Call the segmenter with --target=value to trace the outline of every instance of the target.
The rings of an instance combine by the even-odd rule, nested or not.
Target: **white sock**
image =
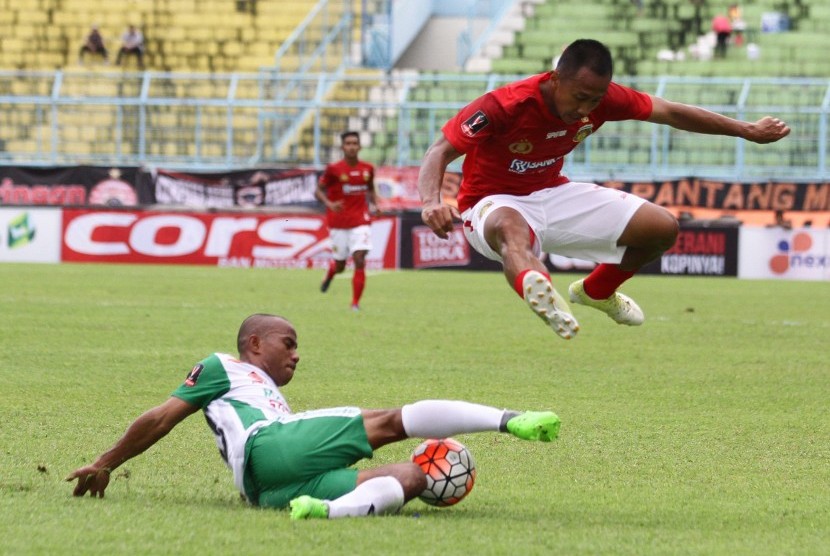
[[[439,400],[424,400],[403,406],[401,411],[404,430],[409,437],[432,438],[443,438],[457,434],[490,431],[499,431],[502,418],[505,411],[497,408],[461,401]]]
[[[402,485],[393,477],[386,476],[370,479],[357,486],[354,490],[334,500],[327,502],[329,509],[329,519],[348,517],[355,517],[395,513],[401,509],[404,503],[404,491]]]

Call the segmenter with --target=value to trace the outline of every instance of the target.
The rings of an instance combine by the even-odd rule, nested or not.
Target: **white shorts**
[[[489,259],[501,261],[501,256],[488,245],[484,237],[484,227],[487,217],[500,207],[511,207],[520,213],[536,236],[532,246],[535,254],[540,257],[542,252],[603,263],[620,263],[626,249],[616,244],[634,213],[647,201],[635,195],[590,183],[569,182],[560,186],[538,191],[526,196],[518,196],[503,194],[487,196],[462,214],[465,237],[474,249]]]
[[[350,255],[357,251],[367,251],[371,250],[371,234],[369,225],[362,225],[353,228],[343,229],[332,228],[329,232],[329,236],[331,243],[334,259],[340,261],[346,261]]]

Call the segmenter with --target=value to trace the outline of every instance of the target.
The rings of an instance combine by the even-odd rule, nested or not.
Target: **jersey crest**
[[[526,154],[530,153],[533,149],[533,145],[528,139],[523,139],[515,143],[509,144],[508,148],[512,153],[519,154]]]
[[[579,143],[593,133],[593,123],[588,122],[581,126],[576,133],[573,139],[573,142]],[[587,118],[583,118],[583,122],[587,120]]]

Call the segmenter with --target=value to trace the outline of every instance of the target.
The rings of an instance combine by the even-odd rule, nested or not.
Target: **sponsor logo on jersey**
[[[547,139],[557,138],[560,137],[564,136],[567,132],[567,130],[561,130],[557,131],[552,131],[547,133],[546,138]]]
[[[510,151],[515,154],[529,154],[533,150],[533,146],[531,142],[526,139],[523,139],[515,143],[510,144],[508,147]]]
[[[367,186],[362,184],[360,185],[345,184],[341,187],[344,194],[356,194],[365,192],[368,189]]]
[[[344,173],[345,174],[341,174],[339,178],[341,182],[348,182],[349,178],[349,176],[348,175]]]
[[[188,374],[185,381],[185,386],[191,387],[195,386],[197,381],[200,374],[204,368],[204,364],[198,363],[200,364],[195,365]]]
[[[515,159],[511,161],[509,169],[510,172],[522,174],[530,171],[547,168],[557,163],[561,157],[554,157],[554,158],[538,161],[527,161],[519,159]]]
[[[248,374],[248,376],[253,381],[251,382],[264,384],[265,381],[255,372],[253,371]]]
[[[461,124],[461,129],[464,134],[470,137],[472,137],[484,128],[490,123],[483,111],[479,110],[469,118]]]
[[[574,137],[573,142],[579,143],[589,136],[593,131],[593,124],[589,122],[579,128]],[[582,121],[584,122],[588,119],[583,117]]]

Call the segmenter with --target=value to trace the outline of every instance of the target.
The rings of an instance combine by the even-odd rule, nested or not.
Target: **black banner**
[[[314,170],[296,169],[260,169],[258,170],[236,171],[217,173],[189,173],[160,170],[153,172],[150,181],[155,204],[163,205],[219,208],[275,206],[285,205],[298,206],[308,205],[313,206],[317,204],[314,194],[319,174]]]
[[[138,167],[112,167],[78,166],[57,168],[17,167],[0,167],[0,206],[23,205],[85,206],[92,205],[117,206],[132,206],[153,202],[140,196],[136,186],[139,171]]]
[[[602,185],[631,193],[662,206],[721,209],[726,210],[774,210],[797,211],[819,211],[830,210],[830,182],[734,182],[690,178],[674,180],[634,182],[606,181]]]
[[[738,266],[738,244],[739,228],[735,226],[714,226],[710,227],[693,225],[681,227],[677,240],[672,248],[664,253],[661,258],[643,267],[638,274],[717,276],[737,276]]]

